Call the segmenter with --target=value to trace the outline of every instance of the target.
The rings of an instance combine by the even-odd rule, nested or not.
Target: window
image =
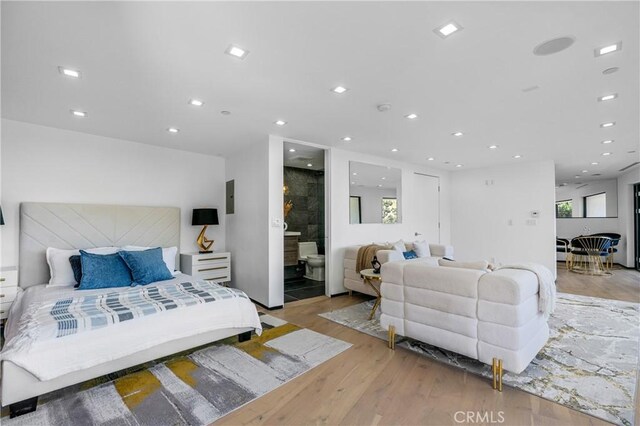
[[[382,224],[392,224],[397,223],[398,218],[397,209],[397,198],[382,198]]]
[[[361,196],[350,196],[350,224],[359,224],[362,222],[361,213]]]
[[[556,204],[556,217],[559,218],[571,218],[573,209],[572,204],[572,200],[564,200],[562,201],[557,201]]]
[[[584,217],[606,217],[606,193],[601,193],[584,197]]]

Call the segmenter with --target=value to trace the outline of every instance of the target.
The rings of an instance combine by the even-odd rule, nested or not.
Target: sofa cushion
[[[488,271],[489,262],[483,260],[479,261],[471,262],[463,262],[444,259],[439,259],[438,262],[439,266],[459,268],[472,269],[484,271]]]
[[[430,290],[404,286],[404,299],[407,305],[418,305],[442,312],[449,312],[449,313],[470,318],[476,318],[477,306],[477,299],[446,293]],[[387,297],[384,292],[382,297]]]
[[[345,259],[351,259],[355,261],[357,258],[358,250],[359,250],[361,246],[357,245],[359,246],[351,246],[346,248],[345,251]]]
[[[404,267],[403,275],[405,286],[421,288],[468,297],[477,298],[478,279],[486,272],[476,270],[457,268],[448,268],[434,267],[422,262],[415,260],[407,263]],[[398,262],[394,262],[388,265],[394,265]]]
[[[519,304],[538,293],[539,287],[538,281],[536,275],[530,271],[515,269],[501,269],[482,276],[479,282],[478,294],[480,299],[496,302],[515,305]]]
[[[519,327],[525,324],[538,315],[538,299],[535,294],[518,305],[507,304],[482,300],[478,300],[477,312],[478,320],[515,327]]]

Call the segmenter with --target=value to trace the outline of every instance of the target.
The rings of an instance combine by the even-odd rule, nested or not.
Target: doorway
[[[440,243],[440,203],[439,199],[440,189],[440,184],[439,177],[420,173],[414,173],[414,181],[412,199],[416,204],[416,213],[419,219],[418,228],[415,233],[416,239],[436,243]]]
[[[640,183],[636,183],[634,186],[634,220],[635,260],[635,269],[640,271]]]
[[[285,303],[323,295],[326,293],[326,230],[325,219],[326,215],[325,192],[326,185],[325,172],[325,149],[298,143],[284,142],[283,183],[285,233],[284,231],[284,299]]]

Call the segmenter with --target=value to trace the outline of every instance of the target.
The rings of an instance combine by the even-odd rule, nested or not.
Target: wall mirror
[[[610,179],[606,180],[587,182],[576,184],[560,184],[556,189],[556,218],[593,218],[614,217],[618,217],[618,190],[617,179]]]
[[[388,224],[401,223],[401,169],[351,161],[349,165],[349,183],[350,187],[349,218],[351,224],[358,224],[373,223]]]

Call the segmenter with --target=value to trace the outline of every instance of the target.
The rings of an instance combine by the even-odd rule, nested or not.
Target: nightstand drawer
[[[204,263],[219,262],[228,262],[230,258],[229,253],[212,253],[208,254],[191,255],[192,263],[196,265]]]
[[[17,272],[16,268],[8,269],[3,268],[0,272],[0,288],[11,287],[18,285]]]
[[[16,286],[7,287],[9,286],[0,288],[0,303],[10,303],[14,301],[16,297],[18,289],[18,287]]]
[[[231,280],[231,254],[227,252],[214,252],[212,253],[193,253],[181,254],[181,268],[182,272],[195,278],[217,282],[227,282]]]
[[[9,311],[12,304],[11,302],[7,303],[0,303],[0,319],[6,319],[8,316]]]

